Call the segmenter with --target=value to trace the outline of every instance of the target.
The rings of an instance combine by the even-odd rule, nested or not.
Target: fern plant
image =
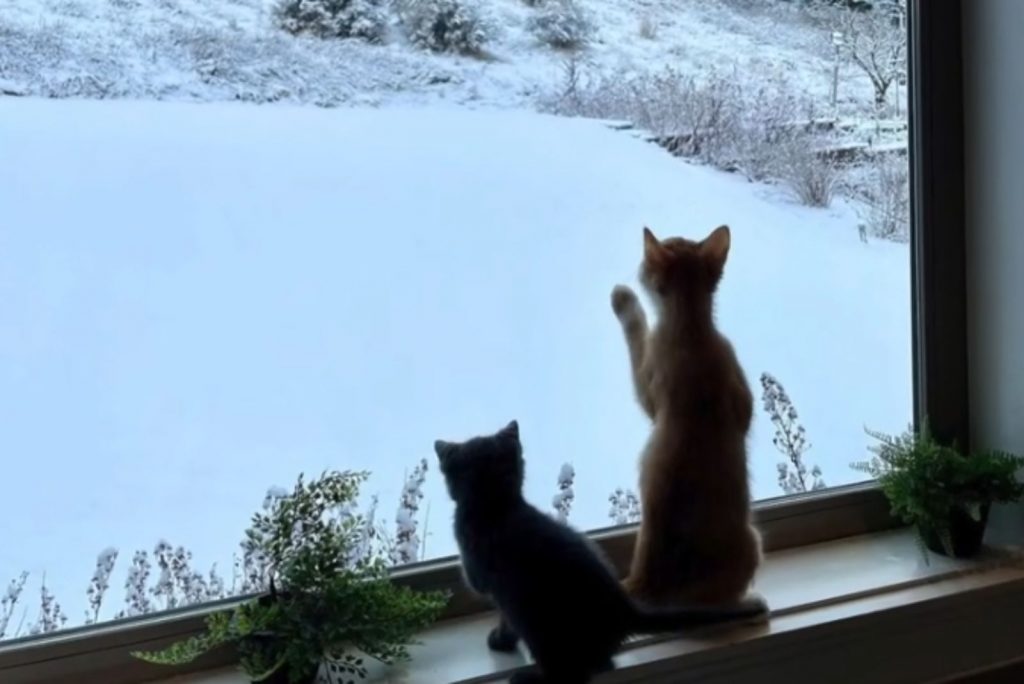
[[[980,545],[990,504],[1017,501],[1024,495],[1024,485],[1017,480],[1016,473],[1024,464],[1024,459],[1002,451],[991,450],[965,455],[956,448],[936,442],[926,424],[918,434],[911,427],[901,435],[892,435],[866,430],[879,443],[869,448],[875,454],[870,460],[850,464],[854,469],[866,473],[877,480],[890,503],[893,514],[916,528],[922,551],[931,548],[951,556],[969,555]],[[973,535],[977,539],[958,539],[958,535]]]
[[[137,652],[132,655],[150,663],[179,666],[228,643],[236,647],[241,668],[254,681],[311,682],[318,676],[330,683],[365,677],[364,656],[390,664],[405,658],[415,633],[435,621],[448,600],[442,593],[418,593],[391,583],[383,554],[364,545],[365,519],[352,513],[365,473],[325,472],[319,479],[306,483],[301,474],[292,493],[269,501],[264,512],[255,514],[246,536],[246,546],[266,560],[270,592],[208,617],[204,633],[155,652]]]

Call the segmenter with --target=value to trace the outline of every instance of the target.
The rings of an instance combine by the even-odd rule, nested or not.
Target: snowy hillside
[[[386,45],[369,45],[359,40],[324,40],[292,37],[274,25],[271,0],[0,0],[0,80],[22,93],[52,96],[267,101],[285,100],[326,105],[442,101],[506,107],[531,103],[539,94],[559,86],[567,53],[542,45],[528,29],[528,19],[537,11],[520,0],[485,0],[477,3],[492,32],[484,59],[427,53],[407,44],[399,30],[392,25]],[[832,64],[826,38],[820,30],[812,30],[787,3],[770,2],[767,8],[739,0],[580,0],[596,30],[581,58],[600,73],[658,70],[668,63],[683,71],[736,70],[759,79],[785,73],[804,90],[824,98],[830,86]],[[843,77],[851,87],[841,95],[855,105],[868,100],[871,89],[853,69]]]

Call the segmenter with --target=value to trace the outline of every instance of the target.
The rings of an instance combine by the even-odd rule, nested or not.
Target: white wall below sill
[[[967,563],[933,555],[926,566],[910,531],[903,530],[863,536],[769,554],[754,587],[768,599],[773,613],[767,625],[734,627],[696,637],[645,639],[630,643],[616,658],[617,670],[595,678],[595,684],[626,682],[662,682],[716,684],[912,684],[941,681],[960,674],[1024,658],[1024,564],[1015,550],[990,550],[980,559]],[[465,684],[500,681],[530,662],[528,656],[490,653],[484,640],[496,617],[491,613],[440,623],[422,635],[409,664],[372,671],[367,684]],[[233,669],[170,679],[179,684],[247,684],[247,679]]]

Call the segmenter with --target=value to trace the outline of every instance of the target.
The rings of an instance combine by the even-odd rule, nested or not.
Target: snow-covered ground
[[[192,548],[197,567],[228,566],[242,531],[270,485],[290,485],[298,473],[333,468],[371,469],[366,495],[376,492],[390,517],[404,476],[440,437],[458,439],[520,420],[527,451],[529,499],[549,508],[563,462],[576,467],[574,525],[608,525],[608,495],[617,487],[635,487],[637,455],[648,428],[633,400],[623,340],[608,301],[614,283],[635,283],[643,224],[664,235],[701,236],[722,222],[733,226],[734,244],[719,298],[719,325],[732,338],[753,385],[764,370],[783,381],[814,444],[808,456],[832,486],[859,479],[847,464],[865,454],[864,425],[892,432],[906,425],[911,411],[909,271],[906,245],[859,240],[848,209],[816,210],[797,206],[773,189],[679,160],[628,133],[597,122],[518,111],[472,111],[454,106],[328,109],[232,104],[60,101],[0,98],[0,394],[3,497],[0,510],[0,581],[32,570],[35,593],[42,574],[75,623],[79,621],[94,557],[109,545],[122,550],[110,597],[119,606],[128,556],[163,539]],[[779,495],[772,425],[759,410],[750,443],[754,490],[759,498]],[[427,556],[450,555],[449,504],[432,460],[426,486]]]

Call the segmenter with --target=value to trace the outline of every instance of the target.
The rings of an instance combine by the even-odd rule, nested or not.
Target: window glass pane
[[[446,2],[363,3],[359,20],[293,12],[279,0],[0,0],[0,482],[0,638],[212,599],[241,589],[239,540],[267,495],[327,469],[368,470],[359,510],[374,513],[381,544],[395,563],[452,555],[451,507],[431,451],[435,438],[461,439],[519,420],[526,449],[529,500],[585,529],[635,520],[638,457],[651,427],[634,398],[625,343],[609,302],[616,282],[637,288],[645,224],[661,237],[701,238],[728,223],[733,241],[715,307],[720,330],[732,341],[755,396],[755,419],[748,441],[753,494],[760,499],[863,480],[849,464],[866,457],[866,428],[897,432],[910,422],[912,401],[909,284],[905,11],[902,1],[727,0],[680,2],[459,0],[471,27],[436,33],[423,29]],[[160,571],[183,560],[199,577],[167,590]],[[96,565],[106,592],[98,611],[90,602]]]

